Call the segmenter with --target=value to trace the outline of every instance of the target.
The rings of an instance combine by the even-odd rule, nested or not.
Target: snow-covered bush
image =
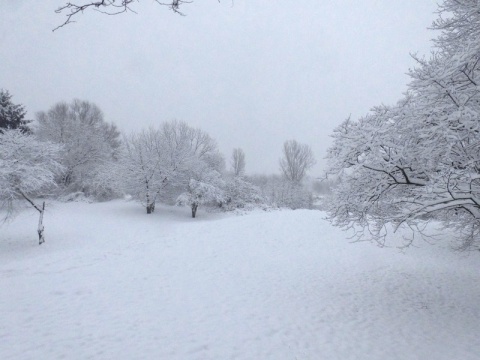
[[[245,178],[241,176],[235,176],[225,181],[225,198],[224,202],[220,204],[222,208],[227,211],[238,209],[252,209],[256,207],[262,207],[266,202],[265,198],[261,194],[260,189]]]
[[[281,207],[286,207],[292,209],[311,209],[313,204],[313,197],[312,192],[307,189],[302,183],[292,182],[293,181],[284,180],[279,184],[276,201],[276,204]]]
[[[313,194],[303,183],[293,182],[286,179],[285,177],[276,175],[257,175],[249,177],[249,180],[260,189],[260,194],[267,204],[271,206],[291,208],[292,209],[298,209],[303,208],[308,209],[312,208],[313,200]]]
[[[82,182],[83,184],[83,191],[86,197],[93,199],[96,201],[106,201],[122,197],[124,193],[121,188],[119,176],[121,176],[120,168],[117,160],[112,161],[106,161],[93,168],[89,174],[89,179]]]

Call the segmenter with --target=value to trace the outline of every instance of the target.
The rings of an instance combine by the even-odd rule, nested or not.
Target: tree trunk
[[[45,242],[44,233],[43,218],[45,207],[45,200],[42,205],[41,211],[40,209],[39,211],[40,213],[38,226],[37,230],[39,237],[39,245],[43,244]]]
[[[192,210],[192,218],[195,218],[196,217],[196,213],[198,206],[198,204],[192,204],[191,208]]]
[[[26,201],[28,202],[40,213],[38,226],[37,228],[37,232],[39,236],[39,245],[43,244],[45,242],[44,233],[43,218],[45,207],[45,201],[43,202],[42,207],[40,207],[28,197],[19,189],[18,188],[19,193],[23,196]]]
[[[147,209],[147,214],[150,214],[154,212],[155,208],[155,202],[152,203],[148,204],[147,203],[146,211]]]
[[[67,186],[70,185],[72,178],[72,171],[70,170],[69,169],[65,175],[64,174],[63,181],[63,185]]]

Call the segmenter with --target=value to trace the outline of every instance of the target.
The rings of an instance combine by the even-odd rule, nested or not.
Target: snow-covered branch
[[[423,222],[433,219],[440,221],[444,226],[456,229],[462,249],[480,244],[480,91],[478,84],[480,56],[480,16],[478,0],[444,0],[439,10],[445,16],[436,21],[433,27],[443,32],[435,41],[436,50],[429,59],[417,59],[417,67],[409,71],[411,81],[403,98],[394,106],[377,106],[367,115],[356,121],[348,119],[335,130],[333,136],[334,142],[328,151],[329,173],[338,176],[340,180],[328,205],[329,215],[333,223],[344,228],[355,228],[359,236],[367,236],[382,242],[387,224],[412,228]]]

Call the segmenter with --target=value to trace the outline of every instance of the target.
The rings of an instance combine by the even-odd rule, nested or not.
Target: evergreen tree
[[[18,129],[25,133],[29,133],[30,131],[28,124],[32,121],[28,120],[25,120],[26,111],[24,106],[20,104],[15,104],[11,101],[12,95],[6,90],[0,88],[0,133],[3,133],[2,129]]]

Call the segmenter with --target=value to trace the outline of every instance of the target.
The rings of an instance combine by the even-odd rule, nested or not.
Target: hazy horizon
[[[319,177],[325,165],[324,158],[333,128],[350,115],[355,118],[366,114],[373,105],[396,103],[409,80],[405,73],[415,64],[408,53],[428,54],[434,33],[426,29],[435,18],[436,2],[370,0],[362,2],[340,0],[334,3],[310,2],[302,6],[286,1],[271,3],[255,3],[248,0],[195,2],[182,7],[187,16],[180,16],[153,2],[142,1],[133,5],[137,13],[108,16],[88,11],[78,17],[77,22],[52,32],[65,18],[53,12],[65,0],[48,0],[40,2],[0,0],[0,56],[2,60],[0,87],[10,91],[14,102],[24,104],[31,119],[37,111],[47,110],[56,103],[77,98],[93,102],[101,108],[107,121],[116,123],[126,133],[176,118],[204,130],[216,139],[228,163],[233,149],[239,147],[246,152],[246,173],[277,173],[282,143],[291,138],[311,146],[318,162],[310,174]]]

